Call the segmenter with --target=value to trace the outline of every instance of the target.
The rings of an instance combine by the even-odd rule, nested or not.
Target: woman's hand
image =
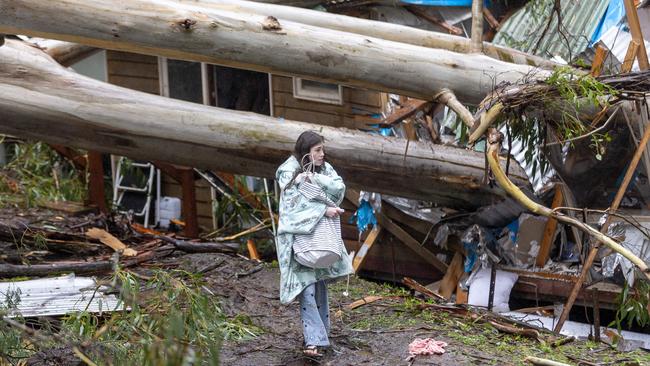
[[[313,174],[309,172],[303,172],[299,174],[298,174],[295,180],[298,183],[300,183],[304,181],[311,183],[312,181]]]
[[[340,215],[346,211],[338,207],[327,207],[325,214],[326,217],[333,218]]]

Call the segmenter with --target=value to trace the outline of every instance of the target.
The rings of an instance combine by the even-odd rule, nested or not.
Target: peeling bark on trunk
[[[272,177],[278,165],[288,157],[299,134],[304,130],[316,128],[326,139],[328,159],[351,187],[432,201],[452,207],[472,208],[491,203],[503,191],[491,189],[481,183],[484,173],[484,154],[422,142],[409,142],[402,139],[374,136],[362,132],[283,120],[254,114],[221,109],[175,100],[118,87],[81,76],[58,65],[40,50],[10,39],[0,50],[0,132],[60,144],[149,160],[160,160],[185,165],[256,176]],[[522,169],[511,163],[511,179],[522,186],[528,184]]]
[[[281,21],[286,20],[303,24],[357,34],[424,47],[443,49],[460,53],[470,53],[471,41],[466,38],[438,32],[433,32],[396,24],[357,18],[348,16],[303,9],[298,9],[292,6],[269,5],[254,1],[228,0],[201,0],[201,5],[217,10],[236,11],[257,14],[261,16],[273,16]],[[488,56],[498,60],[516,64],[536,66],[550,69],[559,65],[551,61],[510,48],[483,42],[483,52]],[[180,0],[181,3],[196,4],[196,0]],[[394,5],[392,0],[385,5]]]
[[[461,102],[477,104],[500,82],[518,82],[525,74],[529,78],[546,78],[550,71],[499,61],[484,55],[455,53],[447,50],[422,47],[301,24],[253,14],[213,9],[199,1],[191,4],[160,0],[131,0],[127,2],[104,2],[96,0],[66,0],[56,1],[28,0],[3,0],[0,4],[0,33],[19,34],[70,41],[91,46],[191,60],[278,74],[296,76],[359,87],[387,91],[428,100],[445,88],[452,89]]]

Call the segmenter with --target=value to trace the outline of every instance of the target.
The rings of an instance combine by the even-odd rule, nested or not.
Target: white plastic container
[[[169,228],[170,220],[175,219],[179,219],[181,215],[181,202],[180,198],[174,197],[165,196],[160,199],[160,209],[159,224],[161,228]]]

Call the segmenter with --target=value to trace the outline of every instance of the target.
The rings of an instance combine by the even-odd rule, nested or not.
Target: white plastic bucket
[[[160,209],[159,224],[161,228],[169,228],[170,220],[175,219],[179,219],[181,215],[181,202],[180,198],[174,197],[165,196],[160,199]]]

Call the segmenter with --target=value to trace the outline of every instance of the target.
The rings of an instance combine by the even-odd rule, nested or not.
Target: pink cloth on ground
[[[441,341],[437,341],[431,338],[427,338],[423,339],[416,338],[409,346],[409,353],[412,355],[421,355],[442,354],[445,352],[444,347],[446,347],[447,343]]]

